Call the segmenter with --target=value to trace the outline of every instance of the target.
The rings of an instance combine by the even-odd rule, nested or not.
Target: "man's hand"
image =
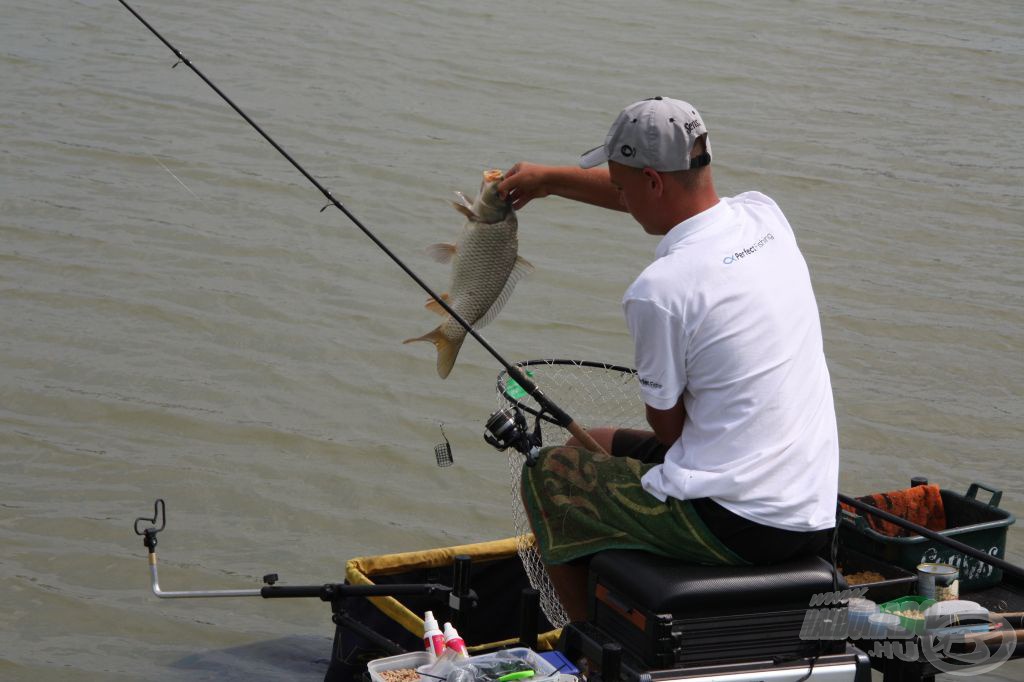
[[[527,162],[517,162],[505,174],[505,178],[498,186],[499,195],[503,198],[511,198],[513,209],[519,210],[533,199],[547,197],[550,193],[546,186],[546,172],[549,167]]]
[[[517,162],[506,173],[506,178],[497,186],[500,196],[511,199],[513,208],[519,210],[534,199],[553,195],[602,207],[622,211],[626,210],[619,198],[618,190],[612,185],[607,168],[603,167],[584,169],[573,166],[550,166],[525,162]]]

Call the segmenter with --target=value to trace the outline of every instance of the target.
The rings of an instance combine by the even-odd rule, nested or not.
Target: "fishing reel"
[[[500,451],[512,448],[524,455],[529,466],[533,466],[536,462],[539,449],[542,443],[540,420],[540,415],[537,416],[536,422],[533,432],[529,432],[529,427],[526,417],[521,409],[517,405],[500,409],[491,414],[485,426],[484,440]]]

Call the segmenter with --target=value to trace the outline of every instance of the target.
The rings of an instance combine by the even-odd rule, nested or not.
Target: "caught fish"
[[[534,267],[518,255],[517,219],[510,202],[499,198],[497,186],[505,178],[501,170],[484,171],[480,192],[471,203],[460,191],[453,206],[468,219],[457,244],[442,243],[430,245],[426,252],[439,263],[452,263],[450,290],[441,296],[448,305],[475,329],[485,326],[495,318],[509,299],[516,283]],[[432,298],[426,305],[427,309],[446,317],[439,326],[423,336],[410,339],[403,342],[425,341],[433,343],[437,351],[437,371],[441,378],[447,378],[468,332]]]

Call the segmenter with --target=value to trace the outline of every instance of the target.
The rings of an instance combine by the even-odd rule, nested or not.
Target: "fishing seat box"
[[[894,537],[883,534],[870,527],[865,517],[843,510],[839,529],[841,546],[861,552],[882,561],[913,572],[920,563],[948,563],[959,570],[959,587],[961,592],[982,589],[999,584],[1002,578],[1002,570],[984,563],[933,540],[917,534],[903,537]],[[1002,491],[980,483],[972,483],[963,495],[944,489],[940,490],[947,528],[939,533],[999,558],[1004,558],[1008,528],[1016,521],[1013,514],[999,507]],[[984,490],[992,494],[987,502],[978,499],[978,490]]]
[[[803,640],[799,635],[813,595],[832,592],[836,588],[830,563],[816,556],[770,566],[709,566],[683,565],[676,560],[638,551],[612,550],[599,553],[591,560],[588,618],[583,637],[592,641],[611,640],[623,647],[623,666],[654,670],[715,663],[789,658],[845,652],[844,641]],[[843,579],[838,579],[839,590],[847,587]]]

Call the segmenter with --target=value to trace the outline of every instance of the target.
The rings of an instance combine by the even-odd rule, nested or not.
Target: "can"
[[[959,573],[957,568],[949,564],[937,563],[922,563],[917,566],[918,586],[918,594],[925,597],[939,601],[956,600],[959,596]]]

